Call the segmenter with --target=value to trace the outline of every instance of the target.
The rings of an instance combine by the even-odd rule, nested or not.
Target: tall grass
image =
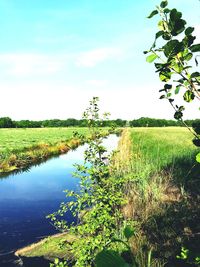
[[[115,165],[120,166],[120,175],[124,175],[127,184],[125,192],[125,197],[128,203],[122,207],[122,211],[125,217],[130,220],[136,221],[138,226],[138,234],[132,241],[132,248],[141,266],[145,266],[144,263],[147,259],[148,251],[153,250],[154,262],[153,266],[162,266],[164,261],[169,261],[170,257],[176,255],[181,245],[186,244],[189,246],[195,243],[198,235],[199,227],[195,227],[199,210],[197,203],[197,195],[199,191],[200,168],[195,161],[196,149],[192,143],[192,136],[186,129],[177,127],[171,127],[167,128],[138,128],[126,129],[122,135],[122,139],[119,148],[118,160],[121,161]],[[186,237],[185,229],[189,229],[190,234]]]
[[[195,148],[192,142],[192,135],[185,128],[177,127],[168,127],[166,128],[133,128],[131,131],[132,151],[139,157],[144,164],[150,164],[152,172],[161,170],[167,166],[172,165],[176,162],[177,158],[187,157],[187,159],[194,160],[194,156]]]

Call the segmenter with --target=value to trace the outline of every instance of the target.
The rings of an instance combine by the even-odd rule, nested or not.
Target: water
[[[4,178],[0,178],[0,267],[16,267],[14,251],[33,242],[35,242],[48,235],[56,233],[55,229],[46,218],[47,215],[57,210],[61,202],[66,200],[63,190],[67,189],[72,190],[78,189],[79,180],[71,175],[74,170],[73,163],[83,163],[83,153],[87,145],[85,145],[78,148],[74,151],[69,151],[68,153],[55,158],[51,158],[46,162],[38,166],[33,167],[27,172],[23,172],[16,174],[12,174]],[[111,151],[117,147],[118,137],[111,135],[104,141],[104,145]],[[70,213],[66,214],[66,218],[69,223],[74,219]],[[38,266],[44,267],[44,265],[39,264]]]

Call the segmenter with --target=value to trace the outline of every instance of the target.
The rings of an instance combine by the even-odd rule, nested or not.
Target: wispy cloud
[[[84,67],[93,67],[100,63],[105,61],[109,59],[115,59],[121,57],[122,53],[122,52],[120,49],[116,48],[98,48],[100,49],[96,49],[81,53],[78,57],[76,63],[77,66]]]
[[[9,54],[1,54],[0,57],[0,66],[1,70],[4,70],[4,73],[11,75],[19,75],[23,76],[41,74],[49,74],[57,72],[61,70],[66,62],[66,58],[67,57],[58,55],[59,56],[54,56],[41,54],[21,53],[23,54],[16,53],[13,53]]]

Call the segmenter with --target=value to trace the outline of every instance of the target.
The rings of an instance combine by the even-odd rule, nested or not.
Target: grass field
[[[65,142],[73,137],[73,132],[77,131],[81,134],[85,134],[87,130],[86,128],[32,128],[26,128],[24,129],[0,129],[0,153],[1,155],[5,153],[6,152],[19,152],[31,148],[38,146],[38,144],[45,144],[54,145],[59,142]]]
[[[87,135],[87,128],[40,128],[34,129],[28,128],[26,129],[0,129],[0,172],[6,172],[14,170],[14,169],[26,166],[31,163],[33,163],[40,159],[47,158],[48,156],[57,154],[65,152],[72,146],[76,146],[75,142],[70,144],[70,140],[76,141],[73,137],[73,133],[77,131],[82,135]]]
[[[127,129],[125,133],[122,137],[120,151],[121,166],[119,166],[120,173],[127,177],[128,184],[126,192],[127,204],[123,208],[123,212],[125,217],[131,220],[135,220],[138,227],[138,234],[132,241],[132,249],[136,255],[138,262],[143,266],[147,260],[148,256],[148,251],[144,251],[144,247],[148,248],[153,250],[158,260],[151,266],[164,266],[163,262],[167,262],[171,257],[171,261],[167,266],[178,266],[176,260],[176,255],[180,254],[181,247],[186,247],[195,254],[199,252],[200,210],[198,203],[198,196],[200,192],[200,165],[195,161],[195,157],[198,151],[191,141],[193,137],[187,129],[176,127],[164,128],[137,128]]]

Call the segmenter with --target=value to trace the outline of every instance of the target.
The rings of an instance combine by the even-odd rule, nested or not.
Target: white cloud
[[[66,62],[66,58],[67,57],[58,55],[59,56],[54,56],[41,54],[21,53],[23,54],[17,53],[9,54],[1,54],[0,57],[0,67],[4,72],[5,73],[11,75],[18,75],[23,76],[41,74],[49,74],[57,72],[59,72],[63,67]]]
[[[109,59],[113,59],[120,58],[122,54],[122,52],[120,49],[114,48],[98,48],[100,49],[96,49],[89,51],[81,53],[78,57],[76,63],[77,66],[86,67],[93,67],[97,65],[97,64]]]

